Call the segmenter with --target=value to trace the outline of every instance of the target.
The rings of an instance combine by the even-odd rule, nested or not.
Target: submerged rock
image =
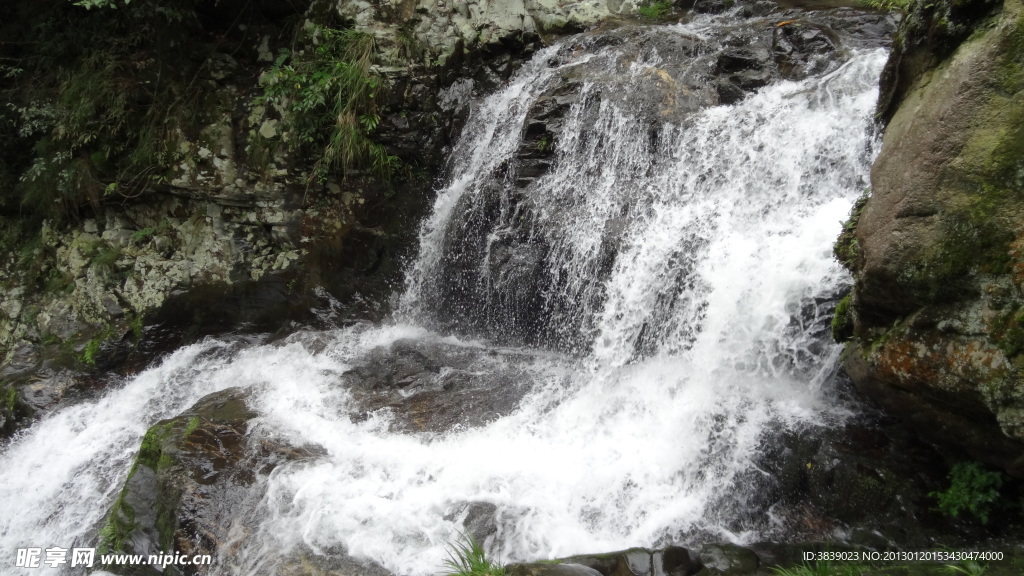
[[[520,400],[532,387],[532,377],[528,370],[528,354],[511,350],[498,350],[469,345],[444,344],[419,340],[399,340],[389,346],[375,349],[364,358],[355,360],[353,368],[343,375],[344,383],[350,389],[360,413],[356,418],[365,418],[372,412],[385,411],[392,417],[390,426],[393,431],[438,433],[469,427],[481,426],[510,413],[518,406]]]

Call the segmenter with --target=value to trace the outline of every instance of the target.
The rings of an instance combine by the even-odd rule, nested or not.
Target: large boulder
[[[990,3],[979,0],[959,3],[940,2],[917,8],[900,29],[901,42],[883,84],[882,115],[891,117],[885,132],[882,151],[872,170],[872,195],[849,222],[836,254],[854,271],[856,284],[844,316],[836,324],[853,326],[844,364],[859,388],[888,409],[907,418],[927,437],[962,449],[968,456],[1001,467],[1015,477],[1024,478],[1024,181],[1024,5],[1020,0],[1007,0],[992,12]],[[929,30],[937,31],[929,45]]]
[[[136,461],[100,532],[100,551],[146,555],[166,553],[192,556],[206,554],[216,557],[221,543],[228,540],[229,531],[248,507],[242,505],[262,496],[257,480],[283,462],[314,457],[311,451],[255,439],[247,434],[250,420],[257,415],[246,406],[247,391],[232,388],[207,396],[181,415],[154,425],[143,438]],[[156,574],[155,568],[111,566],[107,570],[125,570],[133,574]],[[195,567],[168,566],[162,574],[197,574]]]

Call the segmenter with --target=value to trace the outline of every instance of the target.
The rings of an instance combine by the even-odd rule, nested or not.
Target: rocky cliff
[[[880,117],[887,121],[882,150],[873,168],[871,196],[857,207],[836,248],[836,255],[854,272],[856,284],[849,300],[840,305],[835,326],[840,338],[850,337],[844,364],[860,389],[890,410],[910,420],[923,435],[1024,478],[1024,180],[1024,6],[1019,0],[1006,0],[1000,4],[985,1],[916,3],[903,23],[883,79]]]
[[[42,97],[31,90],[46,74],[5,67],[0,90],[11,103],[2,121],[13,129],[4,139],[0,202],[0,370],[6,402],[0,413],[0,429],[9,434],[29,414],[50,408],[77,387],[80,371],[121,365],[155,334],[153,326],[173,327],[170,341],[153,346],[168,348],[198,336],[246,327],[273,332],[293,321],[341,323],[380,318],[401,278],[400,263],[413,247],[417,223],[444,168],[445,152],[466,119],[469,97],[498,88],[545,38],[637,10],[633,3],[616,1],[434,2],[408,0],[382,3],[351,1],[212,3],[196,0],[168,0],[153,14],[148,6],[87,10],[63,3],[35,11],[31,3],[16,6],[20,18],[51,23],[78,16],[83,27],[112,35],[100,41],[58,35],[51,44],[70,51],[51,80],[53,93]],[[115,170],[147,143],[141,129],[105,126],[114,120],[143,123],[150,115],[131,115],[139,107],[169,116],[156,129],[157,160],[141,169]],[[97,87],[108,81],[114,94],[133,79],[149,85],[162,77],[168,93],[180,89],[185,96],[169,103],[140,91],[144,103],[115,100]],[[347,98],[336,77],[354,69],[356,86],[371,91],[359,109],[337,111],[332,100]],[[350,129],[356,155],[371,156],[361,162],[325,161],[341,128]],[[152,26],[167,26],[169,36],[187,34],[194,46],[182,52],[162,45]],[[347,44],[335,51],[331,41],[350,33],[370,48],[356,60]],[[59,211],[48,197],[34,215],[27,213],[36,187],[57,196]],[[9,61],[26,66],[47,56],[11,49]],[[18,153],[46,147],[58,149],[50,156]],[[98,72],[90,68],[94,59],[112,63]],[[164,76],[181,69],[177,85]],[[92,78],[83,88],[73,81],[80,76]],[[73,143],[63,133],[82,130]],[[114,48],[130,43],[125,54]]]

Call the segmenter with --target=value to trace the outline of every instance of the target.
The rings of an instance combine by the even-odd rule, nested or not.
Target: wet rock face
[[[891,118],[884,136],[883,149],[872,170],[872,195],[852,223],[856,234],[845,243],[856,280],[849,317],[854,329],[845,364],[860,389],[890,410],[904,416],[929,438],[962,449],[969,456],[1003,468],[1016,477],[1024,477],[1024,387],[1022,383],[1024,286],[1020,224],[1024,211],[1024,110],[1021,36],[1024,32],[1021,1],[1006,1],[1001,12],[984,21],[990,4],[981,1],[934,8],[953,10],[985,23],[963,29],[965,20],[952,20],[947,24],[958,39],[978,30],[964,42],[925,44],[920,15],[915,11],[900,30],[907,39],[907,51],[896,52],[889,66],[903,71],[890,102],[881,107]]]
[[[257,415],[246,407],[247,393],[236,388],[209,395],[180,416],[159,423],[149,430],[142,442],[136,462],[100,533],[100,547],[112,552],[120,551],[144,555],[177,552],[190,555],[209,554],[216,556],[220,545],[227,540],[232,525],[260,493],[253,490],[259,480],[280,463],[313,457],[311,452],[253,438],[247,434],[250,420]],[[195,574],[195,568],[172,567],[163,574]]]
[[[691,115],[712,106],[736,103],[771,83],[785,79],[799,79],[833,70],[844,61],[849,49],[887,46],[895,26],[892,17],[843,9],[818,11],[784,10],[764,2],[736,18],[722,17],[724,21],[698,33],[683,27],[656,27],[619,22],[571,38],[549,57],[547,64],[559,74],[532,103],[524,118],[516,151],[480,184],[481,192],[462,196],[454,210],[466,216],[455,220],[446,232],[444,257],[430,296],[439,312],[433,316],[438,330],[477,333],[502,342],[543,347],[584,354],[591,338],[588,311],[600,308],[600,291],[596,289],[584,296],[565,296],[566,276],[581,273],[558,268],[558,234],[547,231],[571,229],[580,224],[542,207],[546,198],[556,197],[575,177],[567,166],[584,163],[602,148],[602,130],[608,130],[608,109],[622,112],[616,121],[641,134],[640,142],[629,153],[640,159],[657,156],[667,124],[682,125]],[[614,264],[621,238],[621,222],[609,217],[607,231],[592,269],[585,271],[588,280],[599,286]],[[644,170],[642,159],[636,170]]]
[[[441,433],[457,428],[480,426],[512,412],[532,386],[532,376],[522,368],[522,355],[512,351],[505,353],[468,346],[449,345],[413,340],[400,340],[387,347],[374,350],[342,376],[349,387],[363,418],[371,412],[386,410],[393,416],[391,427],[392,431]]]
[[[758,491],[751,508],[776,519],[780,536],[790,542],[827,540],[837,531],[845,532],[849,543],[872,547],[897,542],[905,546],[927,546],[944,530],[950,530],[949,521],[937,513],[931,492],[947,489],[945,457],[890,417],[863,415],[839,428],[787,431],[780,433],[759,458],[759,467],[764,473],[757,482]]]

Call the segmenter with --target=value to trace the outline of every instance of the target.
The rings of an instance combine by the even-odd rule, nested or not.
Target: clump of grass
[[[444,571],[443,576],[506,576],[506,571],[502,565],[492,562],[487,558],[481,545],[470,534],[464,534],[460,542],[451,544],[448,553],[448,559],[444,561],[443,566]]]
[[[960,576],[984,576],[987,571],[987,566],[974,561],[966,561],[960,564],[956,564],[946,565],[945,567],[949,574]]]
[[[813,563],[803,562],[802,564],[788,568],[778,567],[773,567],[772,570],[776,576],[860,576],[863,568],[859,566],[850,564],[840,564],[825,560]]]

